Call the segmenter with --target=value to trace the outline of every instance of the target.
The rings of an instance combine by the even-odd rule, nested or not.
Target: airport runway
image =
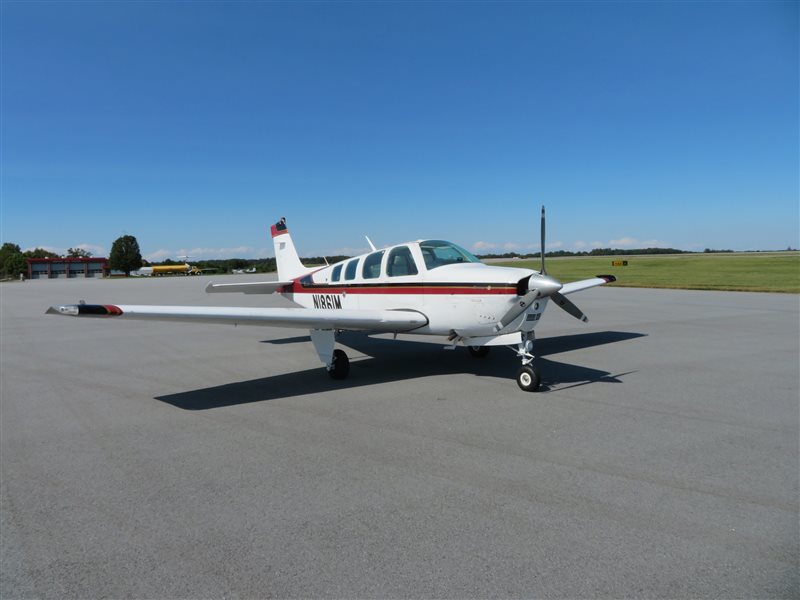
[[[513,380],[519,362],[509,350],[496,349],[485,359],[472,359],[464,350],[444,351],[434,338],[346,336],[352,366],[350,379],[339,383],[328,378],[303,330],[74,319],[43,314],[50,304],[86,302],[233,305],[283,305],[282,298],[202,293],[208,277],[141,280],[36,281],[1,284],[0,525],[0,598],[270,598],[514,598],[800,598],[798,511],[798,405],[800,309],[797,295],[598,288],[572,297],[592,320],[585,325],[550,306],[537,331],[545,393],[524,394]],[[224,279],[253,281],[256,275]]]

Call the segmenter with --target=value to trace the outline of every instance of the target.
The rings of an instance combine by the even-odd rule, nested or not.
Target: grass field
[[[547,258],[547,273],[564,282],[587,278],[599,274],[613,274],[619,280],[611,285],[633,287],[747,291],[800,293],[800,253],[795,252],[779,253],[748,253],[595,257]],[[540,263],[537,259],[505,261],[493,264],[539,269]],[[612,261],[627,260],[629,265],[620,267],[612,266]]]

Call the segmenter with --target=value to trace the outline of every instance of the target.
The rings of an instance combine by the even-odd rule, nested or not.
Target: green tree
[[[7,273],[5,266],[6,261],[12,256],[17,255],[21,255],[21,250],[19,245],[9,242],[5,242],[0,249],[0,269],[3,273]]]
[[[77,247],[75,248],[69,248],[67,252],[67,257],[72,258],[90,258],[92,255],[92,253],[81,248]]]
[[[22,253],[18,253],[14,254],[9,254],[2,265],[2,268],[8,277],[18,278],[21,273],[27,273],[27,263]]]
[[[126,235],[114,240],[109,257],[109,265],[111,269],[122,271],[129,277],[130,272],[141,268],[142,264],[142,259],[138,242],[134,236]]]
[[[23,256],[27,258],[59,258],[61,257],[57,254],[42,248],[38,247],[32,250],[28,250],[23,253]]]

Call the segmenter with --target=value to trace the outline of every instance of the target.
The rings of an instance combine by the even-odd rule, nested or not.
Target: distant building
[[[91,257],[89,258],[27,258],[28,270],[28,279],[34,279],[106,277],[110,272],[107,258],[101,257]]]

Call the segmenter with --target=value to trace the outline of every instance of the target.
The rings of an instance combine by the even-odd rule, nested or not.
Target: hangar
[[[101,257],[91,257],[87,258],[30,258],[26,259],[28,266],[28,279],[76,278],[105,277],[109,275],[110,271],[107,258]]]

